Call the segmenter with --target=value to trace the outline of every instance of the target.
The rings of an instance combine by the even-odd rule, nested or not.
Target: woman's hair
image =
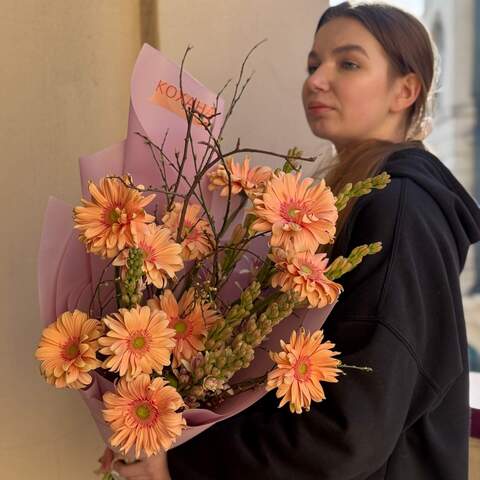
[[[374,139],[350,144],[337,153],[334,165],[330,167],[325,178],[335,196],[346,183],[354,183],[379,173],[389,155],[396,151],[412,147],[425,149],[421,132],[426,117],[432,108],[432,94],[434,90],[437,71],[435,46],[428,31],[416,17],[398,8],[383,3],[364,3],[352,5],[347,1],[326,10],[318,21],[317,31],[328,22],[336,18],[352,18],[361,23],[378,41],[386,53],[389,63],[391,79],[411,73],[417,74],[421,87],[418,97],[407,113],[407,131],[407,139],[400,143]],[[354,204],[353,198],[344,210],[340,211],[337,226],[337,238]]]

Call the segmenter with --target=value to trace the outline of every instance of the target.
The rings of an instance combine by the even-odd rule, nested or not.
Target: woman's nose
[[[308,87],[312,90],[320,90],[329,91],[332,79],[327,65],[321,65],[316,68],[316,70],[308,77],[307,82]]]

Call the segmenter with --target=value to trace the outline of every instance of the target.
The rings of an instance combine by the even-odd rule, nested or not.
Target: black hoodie
[[[469,426],[467,342],[459,279],[470,244],[480,241],[480,211],[478,205],[444,165],[432,154],[416,147],[391,154],[383,168],[393,177],[386,189],[374,191],[356,202],[347,226],[337,240],[332,257],[347,254],[356,246],[382,240],[383,251],[365,258],[362,264],[341,278],[344,291],[324,327],[325,337],[335,343],[343,363],[373,367],[373,374],[350,370],[334,384],[323,384],[327,399],[313,404],[309,413],[291,414],[287,406],[280,409],[274,391],[237,416],[217,424],[187,443],[168,452],[169,469],[173,480],[234,479],[403,480],[466,480],[468,473],[468,448]]]

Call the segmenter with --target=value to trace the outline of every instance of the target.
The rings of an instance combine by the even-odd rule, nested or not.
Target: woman
[[[330,255],[347,255],[355,246],[382,240],[383,252],[365,259],[361,266],[343,277],[344,292],[324,327],[325,336],[335,343],[344,363],[372,366],[373,374],[350,372],[336,384],[325,384],[326,400],[312,405],[311,412],[293,416],[286,408],[277,409],[278,401],[272,392],[244,412],[213,427],[187,443],[150,460],[127,466],[116,461],[115,468],[127,479],[240,479],[430,480],[467,480],[469,421],[467,346],[459,280],[469,245],[480,239],[480,212],[478,206],[448,170],[421,142],[434,87],[434,52],[428,33],[416,18],[391,6],[370,4],[353,6],[346,2],[330,8],[321,16],[308,59],[308,76],[303,87],[303,100],[308,122],[314,134],[335,144],[339,159],[326,177],[336,194],[341,186],[386,170],[392,178],[389,186],[359,199],[341,213],[337,238]]]

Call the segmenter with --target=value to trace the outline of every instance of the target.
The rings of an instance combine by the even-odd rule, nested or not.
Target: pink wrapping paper
[[[146,186],[161,184],[161,179],[148,147],[135,132],[140,132],[158,145],[162,144],[165,131],[169,130],[165,147],[168,156],[183,147],[186,123],[181,111],[175,103],[174,87],[178,88],[179,68],[151,46],[144,44],[134,68],[131,83],[131,97],[127,138],[123,141],[91,155],[80,158],[80,172],[83,196],[88,199],[88,180],[96,182],[104,175],[130,173],[137,184],[142,183]],[[104,260],[86,253],[84,246],[78,239],[78,234],[73,228],[72,207],[52,197],[48,202],[44,220],[38,259],[38,281],[40,312],[43,325],[47,326],[65,311],[77,308],[87,312],[94,289],[106,264]],[[263,386],[229,398],[215,411],[204,409],[193,409],[183,412],[188,426],[173,446],[182,444],[216,423],[236,414],[247,408],[266,394]],[[280,339],[288,340],[292,330],[302,326],[313,331],[321,327],[334,305],[330,305],[320,310],[298,311],[275,328],[263,347],[278,351]],[[94,371],[92,385],[80,392],[107,444],[112,431],[102,417],[102,397],[105,392],[114,390],[114,385]],[[266,351],[258,349],[250,367],[237,373],[231,382],[263,375],[272,365]],[[185,92],[200,99],[205,108],[214,102],[217,97],[184,71],[183,86]],[[247,274],[237,273],[221,293],[226,302],[237,297],[250,278]],[[216,220],[223,218],[224,201],[213,201],[213,194],[204,189],[207,199]],[[208,140],[203,128],[198,125],[192,125],[192,136],[195,142]],[[258,238],[253,247],[258,254],[265,254],[267,242]],[[193,160],[189,155],[185,171],[188,178],[194,175]],[[113,287],[101,289],[102,298],[106,300],[112,293]],[[239,273],[250,265],[245,255],[238,267]],[[221,123],[221,115],[214,126],[214,132],[218,133]],[[113,273],[107,269],[104,280],[113,278]],[[175,174],[171,168],[167,175],[173,180]],[[220,98],[219,111],[223,112],[224,104]],[[203,147],[197,143],[196,149],[201,154]],[[112,303],[105,313],[115,309]],[[164,206],[160,196],[159,207]],[[181,191],[187,187],[183,183]]]

